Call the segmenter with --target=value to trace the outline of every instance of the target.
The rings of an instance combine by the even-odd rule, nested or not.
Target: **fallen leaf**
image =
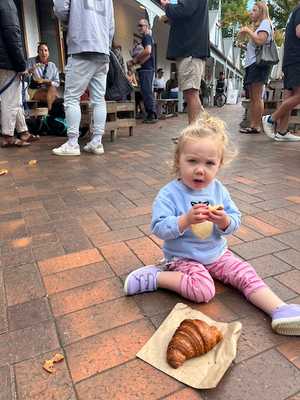
[[[52,357],[52,361],[55,363],[59,362],[63,360],[64,360],[64,356],[62,354],[58,353],[57,353]]]
[[[51,359],[49,360],[45,360],[44,364],[43,365],[43,369],[50,373],[53,373],[55,371],[54,366],[53,360]]]
[[[27,163],[31,166],[33,166],[37,164],[37,160],[31,160]]]

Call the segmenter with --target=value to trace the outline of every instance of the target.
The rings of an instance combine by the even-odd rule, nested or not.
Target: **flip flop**
[[[25,139],[19,139],[22,140],[23,142],[27,142],[29,143],[37,141],[41,138],[40,137],[39,135],[34,135],[28,132],[28,133],[21,135],[21,137],[24,136],[27,138]]]
[[[3,148],[14,147],[25,147],[30,146],[30,143],[21,140],[17,138],[16,138],[11,142],[5,142],[1,144],[2,149]]]
[[[249,134],[260,134],[261,132],[261,131],[255,128],[249,127],[248,128],[244,128],[240,129],[241,134],[242,133]]]

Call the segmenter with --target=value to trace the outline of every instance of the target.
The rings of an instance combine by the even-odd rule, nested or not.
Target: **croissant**
[[[170,366],[176,369],[182,365],[186,360],[203,355],[208,352],[224,337],[217,327],[208,325],[205,321],[194,319],[184,319],[176,330],[167,348],[167,361]]]
[[[192,226],[192,231],[196,236],[202,240],[204,240],[208,238],[212,235],[213,229],[213,223],[209,221],[205,221],[200,223],[194,224]],[[218,205],[214,206],[208,206],[209,210],[211,211],[224,209],[225,208],[221,205]]]

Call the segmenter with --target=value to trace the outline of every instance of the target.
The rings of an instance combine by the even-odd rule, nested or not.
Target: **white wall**
[[[24,20],[24,25],[25,33],[27,41],[26,46],[27,44],[28,57],[32,57],[36,55],[36,48],[37,44],[40,40],[40,36],[38,27],[37,16],[36,5],[35,0],[23,0]]]
[[[133,34],[138,33],[137,26],[139,19],[144,17],[145,13],[145,10],[139,7],[138,3],[134,1],[130,2],[123,0],[114,0],[115,18],[116,25],[115,32],[115,42],[122,46],[122,54],[125,62],[131,59],[129,52],[131,50],[133,42]],[[154,23],[153,30],[153,37],[157,47],[157,68],[164,68],[165,72],[165,79],[169,79],[170,66],[170,62],[166,60],[169,26],[161,21],[160,22],[156,16]]]

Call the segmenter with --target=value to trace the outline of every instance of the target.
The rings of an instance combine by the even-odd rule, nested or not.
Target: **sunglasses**
[[[136,26],[141,27],[145,26],[145,24],[139,24]]]

